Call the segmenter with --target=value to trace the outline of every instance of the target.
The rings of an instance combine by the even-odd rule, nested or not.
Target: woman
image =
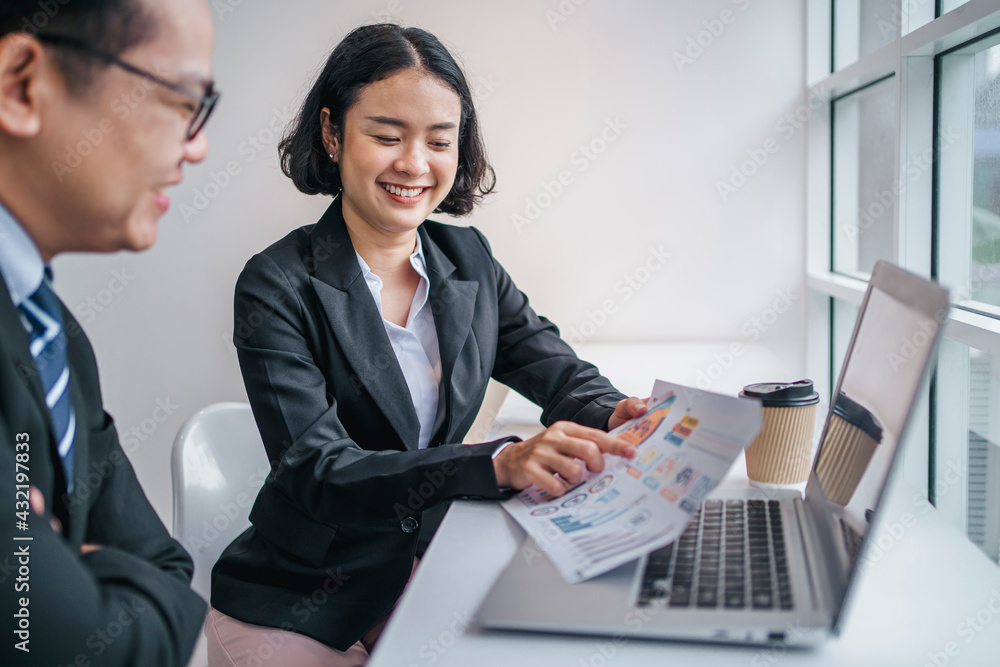
[[[418,29],[379,24],[356,29],[335,48],[280,149],[283,169],[302,192],[337,197],[318,223],[295,231],[248,261],[236,287],[237,349],[247,392],[273,468],[250,514],[253,526],[229,545],[213,571],[212,608],[207,625],[211,665],[273,664],[302,665],[363,664],[451,498],[503,498],[506,490],[538,485],[557,495],[581,478],[584,469],[601,470],[604,452],[632,457],[635,450],[605,432],[644,411],[642,400],[621,396],[593,366],[577,358],[553,325],[533,312],[478,231],[425,220],[433,212],[465,215],[494,187],[466,78],[436,37]],[[546,431],[531,440],[459,445],[474,420],[491,375],[542,406]]]

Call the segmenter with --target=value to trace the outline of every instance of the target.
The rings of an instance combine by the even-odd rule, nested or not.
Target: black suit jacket
[[[30,339],[0,277],[0,522],[0,665],[186,665],[204,619],[206,605],[189,587],[194,565],[185,550],[171,538],[147,500],[118,441],[113,421],[103,408],[96,363],[90,343],[67,309],[63,307],[71,379],[70,390],[76,417],[74,492],[69,495],[40,381],[28,348]],[[46,499],[45,517],[28,510],[27,485],[38,487]],[[101,545],[100,550],[82,557],[79,550],[83,543]],[[62,535],[53,531],[48,521],[54,516],[61,521]],[[26,653],[15,647],[24,637],[29,639]],[[29,635],[14,634],[26,624]],[[28,530],[19,528],[23,519]]]
[[[234,338],[248,395],[272,468],[250,514],[252,526],[226,549],[213,571],[212,604],[216,609],[245,622],[297,631],[344,651],[387,614],[407,581],[413,559],[440,521],[442,503],[457,497],[500,498],[491,458],[498,443],[458,445],[473,422],[492,376],[542,406],[545,425],[564,419],[603,429],[622,397],[594,367],[578,358],[550,322],[536,315],[476,230],[427,221],[419,228],[430,281],[429,297],[441,350],[444,422],[425,451],[418,448],[419,423],[405,381],[360,268],[342,215],[340,200],[335,200],[318,224],[296,230],[248,262],[236,286]]]

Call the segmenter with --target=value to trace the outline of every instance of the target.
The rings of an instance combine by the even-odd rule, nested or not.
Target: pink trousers
[[[276,628],[245,623],[210,607],[204,630],[207,640],[209,667],[359,667],[365,665],[372,650],[394,609],[395,604],[387,616],[359,640],[345,651],[339,651],[305,635]],[[419,560],[414,559],[411,580]]]

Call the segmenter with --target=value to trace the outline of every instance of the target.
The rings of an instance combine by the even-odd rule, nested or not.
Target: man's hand
[[[35,486],[29,487],[29,500],[32,508],[37,515],[44,518],[45,512],[45,501],[44,494]],[[54,532],[61,534],[62,530],[61,523],[57,517],[52,517],[49,521],[50,526]]]
[[[499,487],[522,489],[537,485],[553,496],[562,495],[568,486],[580,482],[584,473],[584,466],[593,473],[604,469],[603,453],[607,453],[630,458],[635,457],[635,447],[601,430],[565,421],[554,424],[538,435],[528,440],[508,445],[493,461]]]
[[[33,510],[40,516],[44,517],[45,509],[45,500],[44,495],[37,487],[31,486],[29,490],[29,500]],[[81,556],[101,549],[100,545],[90,544],[81,544]],[[61,522],[57,518],[53,517],[49,522],[52,529],[57,533],[61,534],[62,530]]]
[[[608,423],[608,429],[612,430],[631,420],[644,414],[647,410],[648,398],[644,400],[636,397],[630,397],[619,402]]]

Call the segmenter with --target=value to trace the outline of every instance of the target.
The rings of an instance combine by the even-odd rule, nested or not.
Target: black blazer
[[[212,606],[241,621],[299,632],[344,651],[387,614],[407,581],[412,563],[443,516],[443,503],[457,497],[500,498],[491,458],[498,444],[457,445],[473,423],[491,376],[542,406],[545,425],[564,419],[603,429],[622,397],[594,366],[579,359],[550,322],[536,315],[476,230],[426,221],[419,230],[428,268],[429,297],[440,345],[445,421],[426,450],[418,449],[419,424],[406,384],[373,299],[364,280],[342,215],[340,201],[336,199],[318,223],[295,231],[249,260],[236,285],[234,339],[248,395],[272,468],[250,514],[252,526],[226,549],[213,571]]]
[[[0,277],[0,500],[0,544],[4,544],[0,562],[0,665],[185,665],[191,654],[205,615],[206,605],[189,587],[194,565],[185,550],[171,538],[147,500],[118,441],[113,421],[103,408],[96,363],[89,341],[64,305],[63,314],[68,339],[67,358],[71,373],[71,398],[77,419],[74,453],[74,492],[69,496],[42,387],[28,348],[30,339]],[[16,649],[17,612],[27,603],[30,654]],[[40,488],[46,500],[45,518],[27,510],[26,489],[19,482]],[[79,549],[84,542],[102,546],[98,551],[82,557]],[[61,521],[62,535],[53,531],[48,522],[53,515]],[[26,564],[29,574],[22,581],[19,567]],[[30,528],[22,531],[17,525],[24,517]],[[15,552],[27,547],[26,563]],[[25,473],[26,478],[16,479],[16,471]],[[31,541],[14,541],[27,535]]]

